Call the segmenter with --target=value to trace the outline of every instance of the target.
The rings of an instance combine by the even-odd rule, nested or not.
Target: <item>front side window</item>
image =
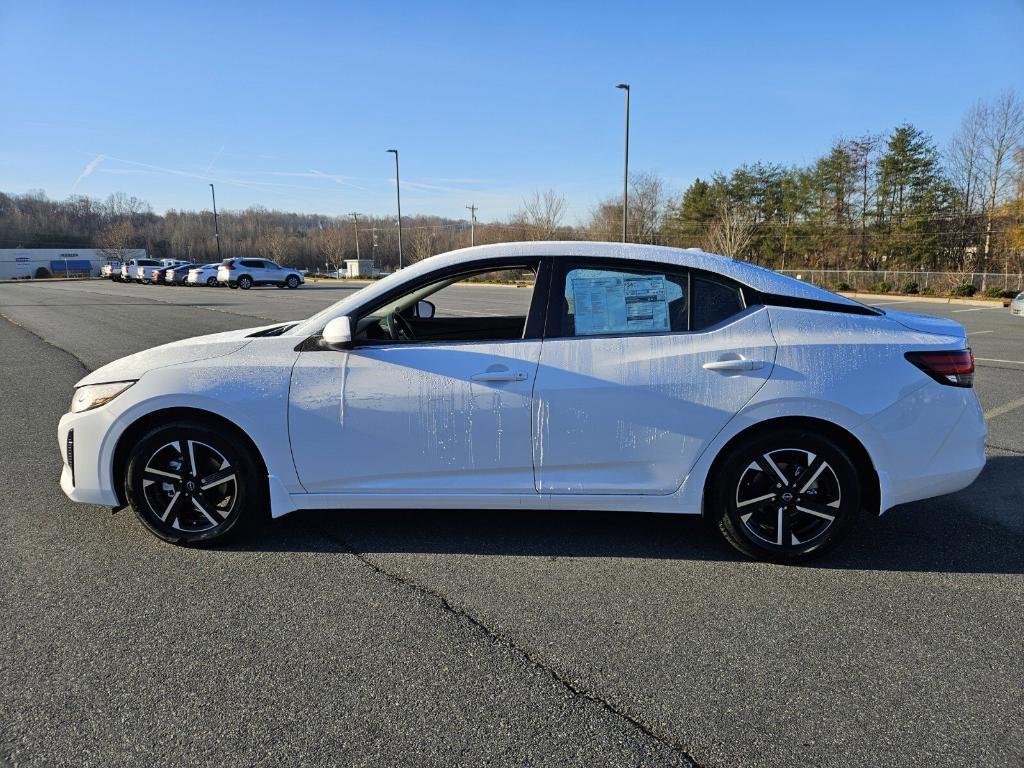
[[[562,336],[576,336],[634,334],[678,332],[688,330],[688,285],[686,272],[583,268],[574,268],[566,272],[562,312]]]
[[[405,342],[461,342],[524,339],[532,307],[538,265],[528,265],[464,273],[418,284],[403,295],[389,300],[357,320],[354,337],[356,343]]]

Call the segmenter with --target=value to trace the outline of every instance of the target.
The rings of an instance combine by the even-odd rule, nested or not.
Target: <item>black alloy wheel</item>
[[[161,426],[147,434],[132,448],[125,476],[125,487],[129,504],[146,528],[163,540],[182,545],[198,545],[222,541],[237,532],[242,525],[257,519],[265,508],[266,477],[259,469],[259,464],[238,439],[194,421],[180,421]]]
[[[860,513],[861,495],[858,471],[846,450],[832,439],[809,431],[788,429],[757,437],[736,447],[719,465],[711,495],[712,514],[722,534],[731,545],[749,557],[780,562],[796,562],[820,553],[838,542],[856,521]]]

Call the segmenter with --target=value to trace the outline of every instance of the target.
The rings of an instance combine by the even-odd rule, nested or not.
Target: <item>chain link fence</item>
[[[902,271],[888,270],[854,270],[788,269],[779,271],[810,283],[833,290],[873,293],[900,293],[948,296],[959,286],[970,284],[979,295],[987,291],[998,290],[1007,292],[1024,290],[1024,273]]]

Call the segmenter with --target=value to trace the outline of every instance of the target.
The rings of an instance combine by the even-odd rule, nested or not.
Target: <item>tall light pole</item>
[[[475,213],[478,207],[473,204],[465,208],[471,211],[471,247],[475,245],[475,222],[476,218]]]
[[[399,157],[398,149],[388,149],[387,153],[393,153],[395,158],[396,186],[396,196],[398,220],[398,238],[399,260],[399,269],[403,268],[402,230],[402,225],[400,199]]]
[[[630,96],[630,85],[626,83],[620,83],[615,87],[625,91],[625,156],[624,167],[623,202],[622,242],[625,243],[627,239],[628,193],[629,140]]]
[[[353,217],[356,251],[356,261],[360,260],[360,255],[358,235],[358,213],[354,212],[348,214]]]
[[[216,204],[214,184],[210,183],[213,206],[213,210],[215,225],[215,238],[218,256],[218,260],[222,262],[221,248],[219,238],[219,228]]]

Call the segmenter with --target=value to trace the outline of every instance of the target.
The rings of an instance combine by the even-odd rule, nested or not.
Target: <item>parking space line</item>
[[[975,361],[992,362],[1007,363],[1011,364],[1024,365],[1024,361],[1009,360],[1003,359],[995,359],[975,357]]]
[[[989,330],[973,331],[969,331],[967,335],[971,336],[989,333],[993,333],[995,331],[991,329]]]
[[[952,313],[957,313],[972,312],[981,311],[989,308],[981,307],[975,307],[977,308],[972,308],[956,310],[952,310]]]
[[[1019,408],[1024,407],[1024,397],[1021,397],[992,409],[984,413],[985,420],[989,420],[1004,415]]]

